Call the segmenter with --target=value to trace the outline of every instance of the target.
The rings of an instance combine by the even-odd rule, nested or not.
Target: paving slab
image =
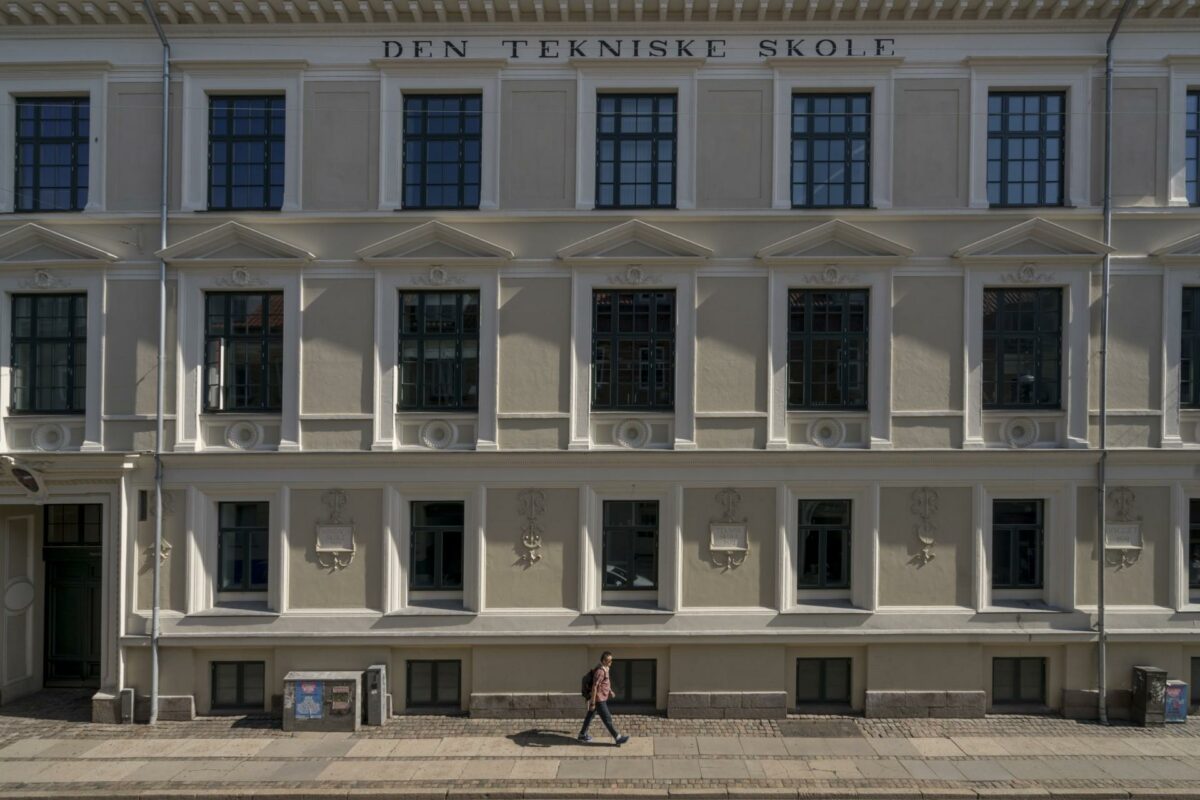
[[[927,758],[960,757],[966,754],[951,740],[943,738],[922,738],[910,738],[906,741],[917,751],[920,756]]]
[[[656,758],[652,761],[653,777],[659,780],[696,780],[701,778],[700,763],[697,759],[669,758]]]
[[[653,758],[622,758],[620,759],[607,759],[603,762],[605,766],[604,778],[608,780],[633,779],[646,779],[654,777],[653,768]]]
[[[606,762],[598,759],[575,759],[565,758],[560,761],[556,778],[560,780],[570,780],[577,779],[597,780],[605,778]]]
[[[697,748],[700,755],[743,755],[744,751],[739,737],[696,737]]]
[[[654,756],[669,756],[698,755],[699,751],[696,737],[653,737]]]

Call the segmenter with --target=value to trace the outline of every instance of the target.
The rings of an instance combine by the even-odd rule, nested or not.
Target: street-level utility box
[[[1148,666],[1134,666],[1132,678],[1132,718],[1135,723],[1144,726],[1160,726],[1164,724],[1167,672],[1160,668]]]
[[[1182,680],[1167,680],[1166,685],[1164,707],[1164,718],[1166,723],[1186,723],[1190,699],[1189,685]]]
[[[286,731],[359,731],[362,711],[362,672],[344,671],[292,671],[284,677],[284,687],[282,727]]]
[[[389,718],[387,668],[385,664],[376,664],[371,666],[363,673],[364,685],[364,707],[363,721],[369,726],[382,726]]]

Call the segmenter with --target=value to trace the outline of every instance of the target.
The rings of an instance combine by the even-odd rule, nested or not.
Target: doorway
[[[100,678],[101,642],[101,556],[103,509],[101,504],[62,504],[45,506],[43,510],[43,550],[45,590],[44,685],[48,687],[99,687]]]

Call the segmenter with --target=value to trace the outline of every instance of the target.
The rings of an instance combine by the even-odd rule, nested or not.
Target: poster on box
[[[300,681],[295,684],[295,719],[303,719],[316,720],[323,718],[323,683],[319,681]]]

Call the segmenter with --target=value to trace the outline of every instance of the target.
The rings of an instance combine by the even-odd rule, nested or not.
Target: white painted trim
[[[1025,599],[1039,599],[1055,610],[1069,611],[1075,607],[1076,486],[1072,483],[1063,483],[1055,486],[1044,483],[1015,482],[977,485],[972,497],[977,506],[974,510],[977,528],[975,534],[979,549],[979,558],[975,572],[976,595],[979,603],[978,611],[1013,611],[1009,608],[996,605],[991,584],[992,566],[992,501],[1006,499],[1039,499],[1043,501],[1043,562],[1042,588],[1020,595]],[[1006,598],[1017,599],[1017,592],[1006,592]]]
[[[852,607],[868,613],[878,609],[878,550],[880,507],[880,485],[876,482],[855,485],[846,483],[814,483],[799,485],[784,485],[777,488],[777,502],[783,505],[777,509],[777,519],[780,523],[779,556],[780,613],[812,613],[815,609],[805,600],[847,598]],[[851,501],[851,540],[850,591],[809,591],[797,589],[799,559],[798,534],[800,500],[847,499]]]
[[[597,446],[591,439],[592,323],[594,290],[604,288],[616,290],[673,289],[676,294],[675,345],[674,450],[695,450],[695,366],[696,326],[696,274],[693,269],[663,268],[646,283],[635,285],[622,284],[620,275],[605,275],[588,268],[577,267],[573,272],[572,283],[571,436],[568,449],[587,450]],[[630,417],[655,416],[649,412],[623,412]]]
[[[429,285],[430,269],[389,267],[378,269],[375,274],[375,393],[373,450],[389,451],[401,449],[396,422],[398,417],[406,414],[432,418],[473,416],[477,419],[474,450],[497,450],[499,273],[491,268],[475,269],[457,268],[444,272],[445,281],[439,285]],[[403,291],[478,291],[480,308],[478,408],[476,412],[401,412],[397,410],[399,293]]]
[[[86,94],[89,99],[89,131],[88,198],[83,212],[99,212],[105,209],[106,182],[107,128],[106,120],[108,72],[104,71],[90,72],[67,72],[50,77],[44,72],[35,74],[0,77],[0,213],[12,213],[15,207],[16,99],[22,96],[52,95],[77,96]],[[69,221],[72,215],[68,212],[62,215]]]
[[[581,547],[580,614],[602,613],[606,593],[603,589],[603,503],[612,500],[653,500],[659,503],[657,608],[646,613],[676,612],[682,606],[682,565],[681,561],[683,488],[681,484],[637,484],[619,485],[608,483],[580,487]],[[622,608],[621,613],[638,613]]]
[[[989,208],[987,189],[987,117],[989,92],[1012,89],[1065,90],[1066,155],[1064,197],[1066,205],[1081,208],[1093,206],[1090,196],[1092,115],[1091,83],[1093,64],[1089,61],[1070,63],[1030,62],[1026,56],[1014,56],[1010,59],[991,60],[987,63],[971,63],[969,199],[970,208]]]
[[[182,69],[181,211],[208,211],[208,148],[209,94],[263,94],[283,92],[285,99],[285,143],[284,187],[281,212],[301,210],[302,164],[303,66],[299,63],[293,67],[256,69],[250,74],[217,69],[188,68]]]
[[[452,599],[460,595],[464,612],[478,613],[484,610],[484,528],[486,517],[486,488],[481,484],[439,484],[432,486],[404,485],[387,486],[384,491],[385,517],[385,560],[390,563],[384,567],[384,614],[409,613],[415,595],[411,587],[411,508],[413,502],[434,501],[461,501],[464,505],[463,592],[416,592],[417,596],[432,599]]]
[[[403,97],[406,92],[424,94],[439,92],[479,93],[482,97],[480,210],[495,210],[499,208],[500,99],[500,68],[498,64],[487,65],[477,64],[469,68],[461,66],[453,70],[440,69],[436,66],[414,66],[401,70],[380,69],[380,183],[379,211],[391,211],[403,209]]]
[[[8,516],[0,533],[0,544],[6,574],[0,575],[0,587],[6,592],[17,581],[26,580],[33,586],[34,596],[31,604],[20,611],[14,611],[4,608],[0,614],[0,633],[7,648],[11,641],[9,634],[11,621],[25,617],[23,675],[15,676],[10,673],[11,657],[0,661],[0,691],[15,683],[27,681],[39,685],[34,660],[35,630],[40,616],[44,615],[44,604],[39,596],[45,594],[45,589],[36,572],[37,533],[34,514]],[[25,522],[25,559],[23,564],[13,563],[14,541],[18,535],[12,530],[13,524],[19,521]]]
[[[226,270],[180,269],[177,279],[178,292],[176,404],[175,451],[184,452],[227,448],[205,445],[200,427],[203,414],[204,316],[204,300],[206,292],[255,291],[282,291],[284,304],[282,406],[280,412],[221,412],[232,423],[244,417],[249,420],[280,418],[279,452],[300,450],[299,401],[302,383],[301,341],[302,335],[302,278],[299,268],[247,270],[250,282],[243,286],[232,285]]]
[[[290,487],[281,484],[273,489],[244,487],[212,487],[205,490],[192,486],[187,489],[185,575],[186,596],[185,615],[203,615],[219,610],[217,586],[218,575],[219,503],[224,502],[268,502],[269,545],[268,588],[265,593],[244,593],[262,597],[266,601],[267,613],[278,614],[286,611],[288,602],[289,557]]]
[[[1185,446],[1181,433],[1180,371],[1182,327],[1182,299],[1183,289],[1188,286],[1200,286],[1200,269],[1168,268],[1163,269],[1162,322],[1163,345],[1160,395],[1162,399],[1161,447],[1166,448],[1179,448]]]
[[[870,170],[871,196],[867,201],[870,209],[891,209],[893,190],[893,82],[896,63],[881,64],[839,64],[838,72],[813,71],[808,64],[779,64],[773,68],[774,90],[774,112],[772,187],[772,207],[776,209],[791,209],[792,94],[799,92],[866,91],[871,94],[871,139]],[[837,209],[810,209],[836,213]]]
[[[1168,94],[1168,140],[1167,144],[1168,188],[1168,206],[1189,206],[1186,191],[1186,138],[1185,125],[1187,93],[1200,87],[1200,63],[1193,61],[1184,61],[1168,58],[1169,89]]]
[[[696,88],[698,63],[672,64],[664,60],[654,64],[652,72],[630,70],[628,65],[578,64],[577,72],[576,210],[595,209],[596,193],[596,173],[597,95],[607,92],[628,91],[662,91],[676,93],[676,128],[675,209],[694,209],[696,205],[696,152],[695,141],[697,121]]]

